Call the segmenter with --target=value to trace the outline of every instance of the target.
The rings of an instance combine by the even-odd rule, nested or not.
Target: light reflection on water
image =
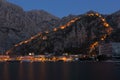
[[[23,66],[24,65],[20,64],[18,70],[19,70],[18,73],[19,71],[18,76],[19,74],[18,79],[23,80]]]
[[[25,62],[21,63],[17,62],[2,62],[4,63],[0,63],[0,80],[120,80],[120,63],[100,62],[70,62],[66,63],[62,62],[44,62],[46,63],[38,62],[31,63],[29,62]]]
[[[8,64],[4,64],[3,71],[4,69],[3,74],[3,78],[4,80],[8,80],[9,79],[9,75],[8,66],[7,68]]]

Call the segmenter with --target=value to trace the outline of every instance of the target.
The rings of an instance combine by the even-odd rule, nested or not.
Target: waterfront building
[[[102,54],[109,56],[120,56],[120,43],[118,42],[113,42],[109,43],[103,43],[99,45],[99,55],[104,55]]]

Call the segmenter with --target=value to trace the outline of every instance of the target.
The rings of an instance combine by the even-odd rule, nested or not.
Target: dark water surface
[[[120,80],[120,63],[108,62],[67,62],[69,63],[61,62],[44,62],[46,63],[38,62],[32,62],[34,63],[26,62],[21,63],[17,62],[1,62],[0,65],[0,80]]]

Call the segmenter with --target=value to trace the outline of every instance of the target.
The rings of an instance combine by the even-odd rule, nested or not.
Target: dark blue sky
[[[81,14],[86,12],[90,10],[94,10],[101,13],[108,14],[109,14],[116,11],[120,9],[120,0],[6,0],[8,1],[16,4],[20,6],[25,10],[27,11],[30,10],[35,9],[40,10],[42,9],[56,16],[61,17],[66,16],[70,14]]]

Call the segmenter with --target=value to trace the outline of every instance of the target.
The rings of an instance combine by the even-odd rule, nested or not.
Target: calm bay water
[[[38,62],[32,62],[34,63],[26,62],[21,63],[17,62],[1,62],[0,65],[0,80],[120,80],[120,63],[106,62],[67,62],[69,63],[63,62],[44,62],[46,63]]]

